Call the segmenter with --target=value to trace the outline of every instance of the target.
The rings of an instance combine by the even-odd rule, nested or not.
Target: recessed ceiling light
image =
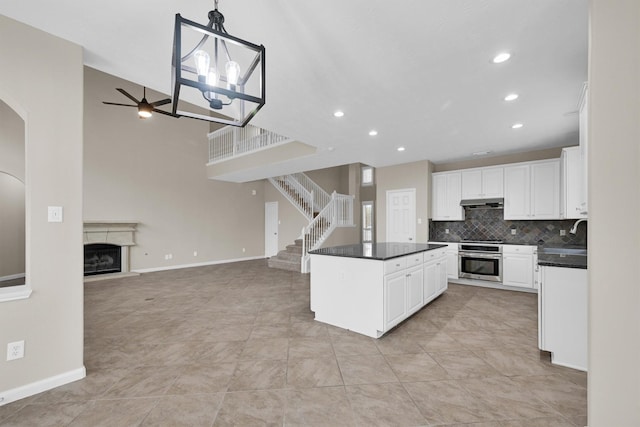
[[[335,148],[331,146],[327,148],[329,152],[331,152],[335,150]]]
[[[521,123],[516,123],[512,125],[512,129],[519,129],[523,127],[523,124]]]
[[[335,117],[342,117],[344,116],[344,112],[339,110],[337,111],[335,111],[334,114]]]
[[[500,53],[493,58],[493,63],[501,63],[507,61],[510,57],[511,56],[509,53],[503,52],[504,53]]]
[[[401,152],[404,151],[405,151],[405,147],[401,147],[403,146],[399,147],[398,146],[397,151]]]
[[[371,130],[370,132],[369,130],[369,134],[370,136],[374,136],[378,135],[378,132],[376,130]]]
[[[512,101],[516,100],[519,96],[518,94],[512,93],[505,96],[504,100],[507,101]]]

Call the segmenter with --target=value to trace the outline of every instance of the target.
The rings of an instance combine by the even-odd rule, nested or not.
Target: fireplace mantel
[[[101,243],[106,243],[121,246],[132,246],[136,244],[134,238],[138,222],[134,221],[122,221],[102,220],[100,221],[84,221],[84,244]]]
[[[110,244],[116,245],[121,247],[121,265],[122,273],[118,273],[100,276],[92,276],[92,280],[98,280],[102,278],[114,277],[126,275],[131,275],[129,257],[129,247],[136,245],[135,238],[136,229],[139,222],[135,221],[115,220],[95,220],[83,222],[84,245],[97,243]]]

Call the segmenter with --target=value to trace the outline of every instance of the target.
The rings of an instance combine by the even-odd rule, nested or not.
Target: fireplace
[[[133,221],[110,221],[85,221],[84,226],[84,275],[95,279],[134,274],[130,270],[129,252],[130,247],[135,245],[135,231],[138,223]]]
[[[84,246],[84,275],[87,276],[101,274],[117,273],[121,272],[121,246],[110,244],[88,244]]]

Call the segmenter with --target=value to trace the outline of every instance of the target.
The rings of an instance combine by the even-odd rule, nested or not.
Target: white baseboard
[[[455,284],[475,286],[489,288],[507,290],[522,292],[531,293],[538,293],[537,289],[528,288],[511,286],[503,285],[501,283],[497,282],[469,279],[460,278],[458,279],[448,278],[448,282]]]
[[[86,370],[84,366],[83,367],[44,379],[22,386],[10,390],[0,391],[0,406],[52,389],[81,379],[86,376]]]
[[[156,267],[144,269],[135,269],[131,271],[138,273],[145,273],[171,270],[187,268],[203,266],[222,264],[261,259],[265,259],[265,256],[255,256],[253,257],[249,257],[233,259],[211,261],[198,263],[177,265],[162,267]]]

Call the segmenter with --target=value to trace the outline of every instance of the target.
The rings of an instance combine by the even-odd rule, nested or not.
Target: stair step
[[[268,267],[273,268],[297,272],[301,272],[301,268],[300,261],[296,262],[282,260],[275,258],[270,258],[268,261]]]
[[[279,253],[274,258],[282,260],[289,260],[299,262],[302,256],[301,250],[300,252],[295,252],[287,250],[284,250],[284,251],[277,252]]]
[[[300,245],[287,245],[285,251],[291,253],[301,256],[302,254],[302,246]]]

